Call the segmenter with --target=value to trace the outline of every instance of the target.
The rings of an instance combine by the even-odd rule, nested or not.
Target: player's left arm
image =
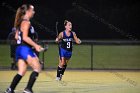
[[[73,34],[74,39],[77,44],[81,44],[82,42],[77,36],[75,32],[72,32]]]
[[[32,35],[34,35],[34,38],[35,42],[38,42],[38,33],[36,32]]]

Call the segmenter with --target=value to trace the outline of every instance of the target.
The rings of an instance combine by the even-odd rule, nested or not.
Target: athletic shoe
[[[61,81],[62,79],[62,74],[60,74],[60,77],[56,77],[56,81]]]
[[[11,88],[7,88],[7,90],[3,93],[16,93],[12,90],[11,89]]]
[[[23,93],[33,93],[33,91],[28,89],[24,89]]]
[[[56,81],[61,81],[60,77],[56,77]]]
[[[62,76],[64,75],[60,74],[60,80],[62,80]]]

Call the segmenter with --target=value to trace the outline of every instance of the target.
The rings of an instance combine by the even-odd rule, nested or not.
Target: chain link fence
[[[91,70],[98,69],[134,69],[140,69],[140,56],[139,58],[140,52],[140,41],[96,41],[90,40],[92,41],[87,40],[83,40],[83,44],[79,45],[74,44],[73,53],[73,54],[68,66],[68,69],[87,69]],[[59,58],[58,51],[58,45],[52,40],[46,41],[48,40],[41,40],[43,41],[39,41],[42,46],[48,45],[49,47],[49,49],[45,52],[41,52],[39,55],[40,61],[42,64],[42,69],[53,69],[57,67],[58,63],[58,56]],[[10,45],[12,41],[6,42],[8,41],[0,41],[0,66],[1,70],[3,68],[10,69],[14,60],[13,61],[14,56],[11,56],[11,54],[13,55],[16,53],[11,49]]]

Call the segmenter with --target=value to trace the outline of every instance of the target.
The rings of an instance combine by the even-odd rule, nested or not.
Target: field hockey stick
[[[56,37],[58,38],[59,33],[58,30],[58,22],[56,22]],[[59,40],[58,42],[58,49],[59,47]]]
[[[58,34],[58,27],[57,29],[58,23],[57,21],[56,23],[56,36],[58,37],[59,32]]]
[[[48,45],[46,45],[42,48],[41,48],[39,52],[46,52],[48,49],[49,48]]]
[[[46,48],[41,48],[39,52],[44,52],[48,50],[48,47],[44,47]]]

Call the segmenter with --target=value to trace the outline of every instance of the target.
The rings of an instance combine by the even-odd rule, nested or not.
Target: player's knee
[[[27,71],[18,71],[18,74],[22,76],[24,76],[26,72]]]
[[[40,64],[36,64],[33,68],[33,70],[39,73],[41,72],[41,65]]]
[[[65,62],[61,64],[64,66],[65,64]]]
[[[65,66],[65,62],[61,62],[60,65],[62,68],[64,64]]]

